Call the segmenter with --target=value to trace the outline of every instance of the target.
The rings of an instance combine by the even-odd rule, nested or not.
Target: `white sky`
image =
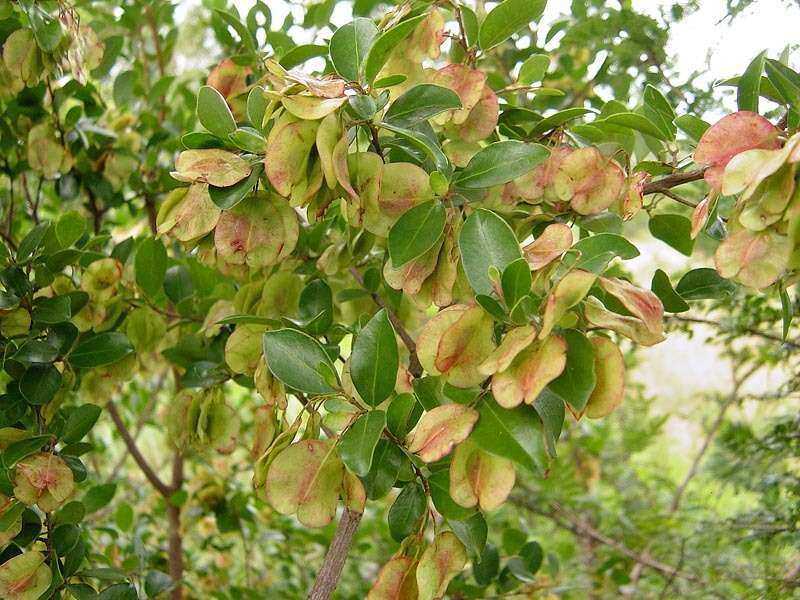
[[[725,0],[702,0],[700,9],[672,29],[668,52],[675,60],[681,78],[708,65],[713,79],[722,79],[740,73],[755,55],[766,48],[771,56],[777,57],[788,43],[798,44],[800,40],[797,35],[800,28],[800,7],[794,4],[788,6],[780,0],[761,0],[734,20],[733,24],[717,24],[725,14]],[[657,16],[660,7],[669,7],[675,0],[634,0],[634,9]],[[570,0],[549,0],[543,23],[549,23],[557,16],[569,10]],[[290,6],[283,0],[269,0],[268,4],[273,13],[273,23],[283,22]],[[340,25],[350,20],[349,7],[344,3],[336,7],[333,17],[334,24]],[[253,0],[234,0],[241,13],[245,14],[253,4]],[[293,9],[299,19],[302,15],[302,7],[295,5]]]

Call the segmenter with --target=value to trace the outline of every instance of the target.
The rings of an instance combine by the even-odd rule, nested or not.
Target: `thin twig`
[[[642,191],[643,195],[658,193],[662,193],[675,187],[704,178],[705,169],[697,169],[697,170],[673,174],[654,181],[649,182],[645,184]]]
[[[124,422],[116,406],[113,401],[108,401],[106,408],[113,421],[129,452],[147,479],[160,494],[165,498],[169,498],[176,490],[162,481],[152,468],[140,451]]]

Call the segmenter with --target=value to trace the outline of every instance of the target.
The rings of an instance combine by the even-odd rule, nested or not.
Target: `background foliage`
[[[515,30],[484,33],[476,27],[496,5],[414,2],[398,7],[370,0],[313,2],[278,23],[264,1],[244,15],[222,0],[191,4],[126,1],[0,3],[2,41],[0,228],[0,343],[3,365],[0,404],[0,597],[90,597],[302,598],[311,590],[337,526],[312,511],[295,517],[264,489],[269,463],[291,432],[309,446],[347,428],[354,409],[339,398],[314,396],[338,388],[343,358],[350,358],[342,386],[364,412],[392,395],[388,432],[368,421],[337,453],[370,494],[336,597],[365,598],[385,564],[401,551],[418,556],[441,531],[454,530],[468,557],[443,581],[449,598],[789,598],[797,594],[798,450],[794,262],[740,258],[739,286],[710,271],[719,242],[736,229],[741,208],[729,194],[696,207],[710,189],[692,160],[709,111],[717,113],[725,95],[780,127],[784,141],[798,128],[800,76],[789,68],[792,53],[755,60],[742,77],[709,89],[676,78],[665,50],[671,26],[697,8],[694,2],[677,3],[659,19],[639,13],[633,2],[579,1],[546,29],[537,27],[535,11]],[[412,263],[446,235],[469,244],[453,209],[472,203],[494,211],[474,211],[503,238],[502,214],[514,226],[513,247],[552,222],[572,224],[578,237],[601,246],[581,251],[607,277],[631,278],[640,288],[652,288],[664,305],[668,342],[649,350],[623,339],[627,384],[624,405],[603,420],[565,418],[554,457],[539,448],[546,476],[516,466],[516,485],[501,508],[476,512],[442,500],[446,470],[395,450],[425,406],[487,406],[487,386],[408,385],[386,377],[381,367],[398,361],[419,377],[407,348],[380,351],[380,340],[408,328],[417,337],[424,316],[408,298],[418,296],[383,268],[385,258]],[[422,224],[433,227],[434,242],[414,247],[407,232],[365,207],[365,227],[340,178],[305,197],[307,181],[283,181],[278,173],[229,162],[205,173],[185,150],[224,147],[238,155],[262,156],[268,136],[269,103],[334,80],[292,79],[281,68],[360,81],[335,108],[354,129],[353,147],[419,167],[432,194]],[[580,216],[569,209],[509,207],[483,189],[504,187],[515,175],[468,187],[466,156],[494,139],[597,147],[615,159],[634,189],[632,206]],[[407,112],[393,102],[421,76],[401,53],[424,52],[427,66],[463,63],[485,71],[487,86],[502,99],[498,126],[472,140],[447,118],[464,100],[437,89],[430,105],[412,96]],[[439,13],[446,36],[436,41],[420,29],[388,61],[389,98],[359,71],[346,35],[333,41],[332,13],[345,5],[385,30],[404,19]],[[465,271],[449,291],[462,300],[485,294],[489,329],[538,319],[524,302],[514,315],[514,282],[492,282],[509,266],[480,260],[494,249],[478,246],[459,254]],[[296,231],[286,222],[286,202],[259,192],[261,226],[243,261],[220,255],[218,217],[256,204],[243,197],[258,183],[292,199],[307,218]],[[300,328],[315,338],[267,336],[268,370],[262,358],[262,332]],[[694,387],[683,370],[710,355],[702,385]],[[201,190],[204,178],[215,187],[208,202],[186,202],[187,189]],[[667,363],[679,365],[674,387],[656,383]],[[311,355],[295,384],[291,358]],[[631,317],[630,309],[599,294],[614,314]],[[249,99],[252,86],[261,84],[279,95]],[[512,145],[488,166],[507,170]],[[753,2],[728,2],[733,20]],[[347,504],[357,510],[359,484],[351,483]],[[371,462],[364,441],[382,436]],[[360,343],[373,345],[356,360]],[[286,395],[283,383],[304,392]]]

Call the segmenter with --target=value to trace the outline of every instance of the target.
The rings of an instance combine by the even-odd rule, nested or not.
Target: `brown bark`
[[[359,526],[362,514],[345,508],[339,523],[333,540],[326,554],[322,567],[317,575],[314,585],[308,595],[306,600],[329,600],[336,588],[350,549],[352,545],[354,535]]]

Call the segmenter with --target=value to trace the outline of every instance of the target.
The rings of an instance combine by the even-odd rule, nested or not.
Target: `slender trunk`
[[[181,507],[172,504],[169,497],[164,497],[167,504],[168,522],[168,562],[169,574],[174,586],[171,593],[171,600],[182,600],[183,558],[181,527]],[[182,488],[183,480],[183,455],[176,450],[173,465],[171,488],[176,491]]]
[[[355,535],[363,515],[345,508],[340,521],[337,527],[335,535],[326,555],[313,587],[306,600],[329,600],[336,588]]]

